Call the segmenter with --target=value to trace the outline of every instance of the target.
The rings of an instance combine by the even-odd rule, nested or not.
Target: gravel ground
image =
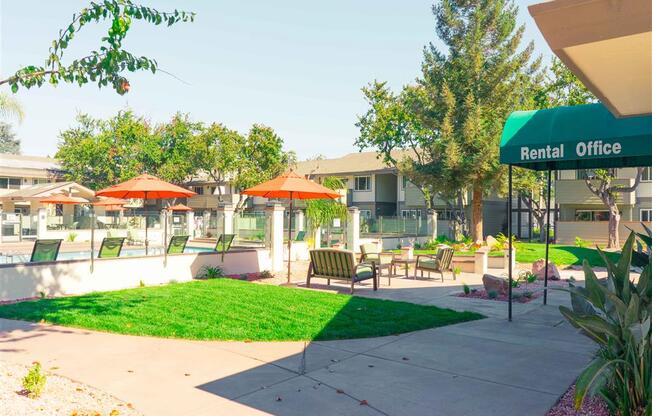
[[[99,390],[57,375],[47,374],[47,381],[44,391],[38,399],[31,399],[20,393],[22,389],[21,383],[22,379],[28,372],[28,367],[0,361],[0,415],[33,416],[39,415],[48,416],[129,416],[142,415],[127,404]]]
[[[598,397],[594,397],[586,398],[580,410],[579,411],[575,410],[573,400],[574,402],[575,385],[572,385],[562,397],[558,403],[545,415],[548,416],[610,416],[609,410],[604,402]]]

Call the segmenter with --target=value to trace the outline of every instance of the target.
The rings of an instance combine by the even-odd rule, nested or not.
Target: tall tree
[[[0,85],[6,84],[11,87],[12,92],[16,93],[20,87],[29,88],[36,86],[40,87],[46,82],[53,85],[63,82],[81,85],[91,82],[95,83],[100,87],[111,86],[117,93],[122,95],[129,91],[130,85],[124,73],[150,69],[154,74],[158,69],[158,63],[154,59],[143,56],[137,56],[123,48],[123,42],[135,20],[142,20],[155,25],[163,24],[170,26],[180,22],[190,22],[194,20],[194,13],[175,10],[171,12],[162,12],[152,8],[133,3],[131,0],[104,0],[91,3],[72,16],[71,22],[59,31],[59,35],[52,43],[44,65],[28,65],[17,70],[12,76],[0,80]],[[83,56],[64,64],[64,55],[78,33],[90,23],[100,23],[108,20],[110,24],[107,33],[101,38],[101,45],[98,49],[90,51]]]
[[[498,162],[499,142],[504,121],[511,111],[522,107],[531,77],[537,75],[540,59],[532,60],[533,43],[521,49],[524,27],[516,24],[518,9],[512,0],[443,0],[433,7],[436,23],[436,33],[446,49],[441,52],[433,42],[425,48],[421,74],[416,85],[405,87],[398,100],[403,103],[396,120],[386,123],[389,133],[384,142],[361,135],[358,141],[359,147],[374,147],[386,156],[393,148],[416,149],[423,157],[413,162],[406,162],[412,173],[411,181],[421,187],[449,193],[446,199],[454,201],[460,200],[465,188],[472,190],[472,238],[478,240],[483,239],[483,199],[488,192],[499,188],[504,170]],[[372,114],[361,117],[361,123],[380,119],[382,115],[372,106]]]
[[[16,138],[16,136],[12,129],[11,125],[7,123],[0,122],[0,153],[20,154],[20,140]]]
[[[5,93],[0,93],[0,118],[14,118],[18,120],[18,121],[22,121],[24,117],[23,109],[21,105],[18,100]]]

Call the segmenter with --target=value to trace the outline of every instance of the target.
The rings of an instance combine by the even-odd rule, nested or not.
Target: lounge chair
[[[56,261],[61,245],[62,239],[37,239],[34,244],[32,253],[31,254],[30,262],[41,262]]]
[[[229,251],[230,248],[232,243],[235,238],[235,234],[221,234],[217,240],[215,248],[215,251],[223,253]]]
[[[115,258],[120,256],[123,245],[126,238],[122,237],[107,237],[102,240],[98,255],[98,258]]]
[[[349,251],[330,249],[315,249],[310,251],[310,263],[308,271],[306,285],[310,288],[311,279],[316,278],[326,278],[329,286],[331,279],[338,280],[350,281],[350,293],[354,293],[354,283],[362,281],[372,279],[373,283],[373,289],[376,291],[378,286],[376,268],[371,264],[361,263],[355,265],[355,256],[353,252]]]
[[[181,254],[184,252],[189,236],[187,235],[180,235],[171,237],[169,244],[167,248],[167,254]]]
[[[441,274],[442,283],[444,280],[444,271],[451,271],[453,276],[453,280],[456,280],[456,276],[452,266],[452,260],[454,252],[453,248],[448,247],[444,247],[439,249],[435,255],[418,255],[416,260],[415,275],[417,271],[421,271],[421,278],[425,270],[430,278],[430,272],[437,272]]]
[[[376,244],[368,244],[364,244],[360,245],[361,257],[361,263],[374,263],[378,271],[378,278],[382,277],[382,270],[384,269],[388,271],[388,285],[391,285],[391,262],[394,257],[394,253],[383,252],[379,251]]]
[[[304,241],[305,239],[306,232],[302,230],[302,231],[297,232],[296,236],[295,237],[295,241]]]

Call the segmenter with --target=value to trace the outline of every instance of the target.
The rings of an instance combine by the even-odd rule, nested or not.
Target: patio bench
[[[354,293],[354,283],[372,279],[373,283],[373,289],[376,290],[378,286],[376,268],[374,264],[363,263],[355,264],[355,254],[351,251],[328,249],[316,249],[310,251],[310,263],[307,276],[307,287],[310,287],[312,278],[322,278],[326,279],[329,286],[331,279],[338,280],[350,281],[350,293]]]

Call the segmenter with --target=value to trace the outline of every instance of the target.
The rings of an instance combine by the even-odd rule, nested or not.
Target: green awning
[[[561,170],[652,166],[652,116],[617,118],[601,103],[530,111],[520,111],[512,113],[505,123],[500,146],[500,162],[536,170]]]

